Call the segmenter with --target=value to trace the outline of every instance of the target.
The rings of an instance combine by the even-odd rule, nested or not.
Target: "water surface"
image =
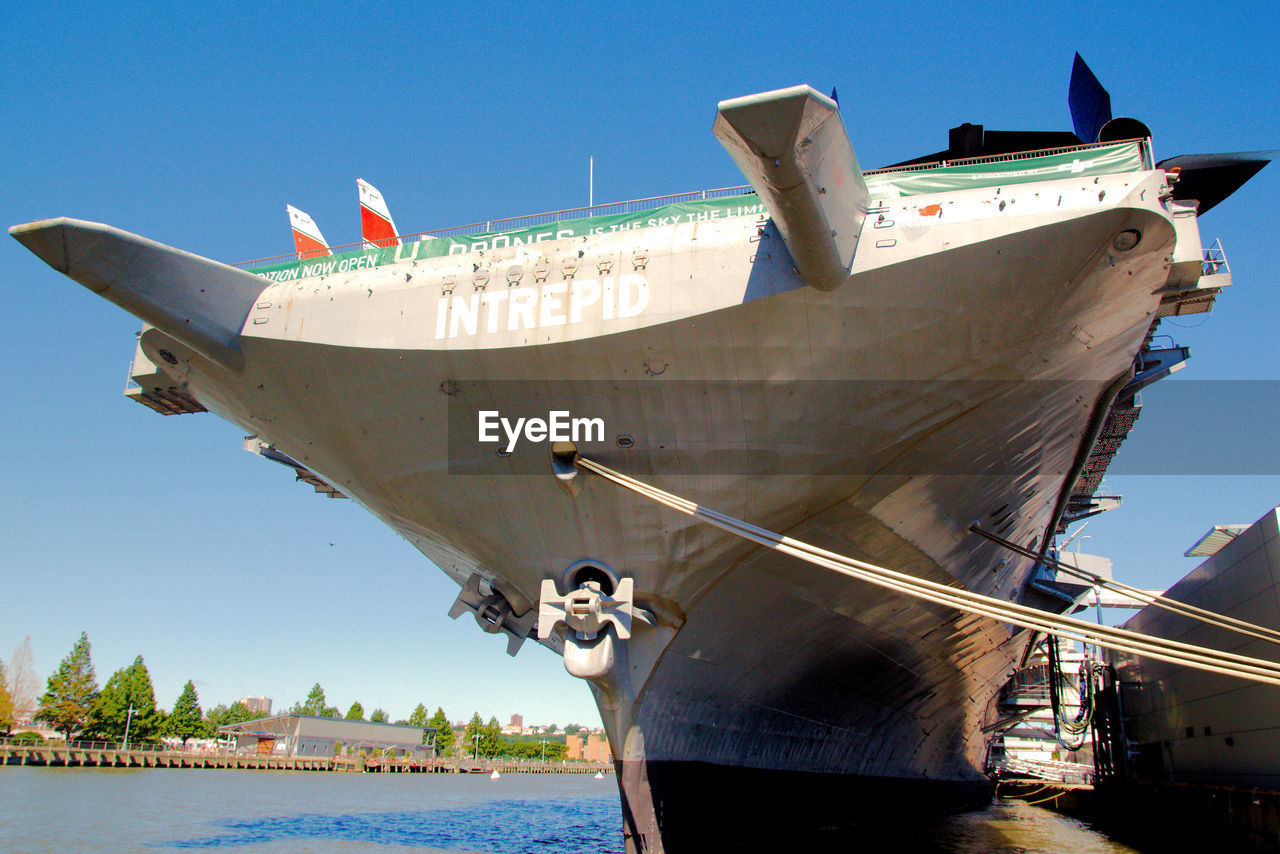
[[[281,854],[393,852],[399,850],[496,854],[622,854],[622,821],[614,777],[596,780],[590,775],[508,775],[496,781],[482,775],[360,774],[184,769],[126,769],[1,767],[0,772],[0,850],[17,852],[116,851],[187,852],[194,851],[263,852]],[[867,830],[822,843],[823,854],[893,851],[934,851],[955,854],[1133,854],[1137,851],[1113,841],[1082,822],[1018,802],[998,802],[984,811]]]

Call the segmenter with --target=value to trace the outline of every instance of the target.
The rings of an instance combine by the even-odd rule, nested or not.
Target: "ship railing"
[[[171,752],[179,749],[162,744],[146,743],[130,741],[127,749],[121,742],[73,739],[69,742],[61,739],[47,739],[40,741],[29,739],[7,737],[0,739],[0,746],[7,747],[40,748],[103,751],[121,751],[125,750],[141,752]]]
[[[1213,245],[1203,249],[1203,264],[1202,275],[1208,276],[1223,273],[1230,273],[1229,265],[1224,251],[1221,245],[1220,239],[1215,239]]]
[[[1032,777],[1043,780],[1068,783],[1092,783],[1095,771],[1091,765],[1055,760],[1024,759],[1010,757],[1001,761],[996,768],[998,775],[1013,774]]]
[[[672,204],[745,195],[755,192],[749,185],[732,186],[636,199],[619,202],[572,208],[514,217],[473,222],[464,225],[400,235],[398,239],[402,244],[438,238],[501,232],[599,216],[639,213]],[[233,265],[241,268],[248,269],[303,260],[303,254],[308,260],[325,256],[309,253],[292,253],[251,260]],[[334,255],[362,250],[366,244],[361,241],[330,247],[330,252]]]
[[[127,391],[139,389],[142,387],[134,379],[136,358],[130,362],[127,372],[125,387],[126,392]]]
[[[1051,698],[1051,694],[1048,684],[1040,686],[1027,686],[1005,691],[1001,696],[1002,702],[1013,702],[1025,700],[1048,702]]]
[[[141,389],[141,385],[133,377],[138,373],[137,368],[138,359],[142,354],[140,348],[135,348],[135,352],[130,361],[127,374],[125,388],[126,392],[137,389]]]
[[[754,190],[749,184],[642,198],[619,202],[558,210],[529,215],[472,222],[464,225],[422,231],[397,236],[401,244],[437,238],[482,234],[522,229],[599,216],[638,213],[671,204],[753,194]],[[1140,145],[1144,166],[1151,169],[1149,140],[1131,140],[1084,144],[1045,149],[930,162],[865,170],[864,175],[910,172],[976,164],[1010,162],[1106,147],[1123,142],[1134,142]],[[233,265],[245,269],[317,259],[326,256],[313,250],[305,253],[290,253],[244,261]],[[335,255],[362,250],[366,245],[364,241],[329,247],[329,254]]]
[[[1153,168],[1149,139],[1132,139],[1111,141],[1103,143],[1090,143],[1035,150],[988,155],[957,159],[946,159],[863,171],[865,175],[875,175],[900,172],[910,172],[952,167],[992,163],[1011,162],[1061,154],[1079,152],[1108,147],[1123,143],[1136,143],[1140,147],[1144,168]]]

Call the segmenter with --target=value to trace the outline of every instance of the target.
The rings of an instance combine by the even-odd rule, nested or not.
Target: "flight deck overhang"
[[[722,101],[712,130],[768,207],[804,281],[818,290],[833,291],[848,280],[870,196],[835,102],[804,85]]]
[[[62,217],[10,227],[9,233],[47,264],[107,300],[119,306],[227,370],[239,373],[244,362],[238,339],[251,306],[266,284],[254,274],[153,241],[108,225]]]

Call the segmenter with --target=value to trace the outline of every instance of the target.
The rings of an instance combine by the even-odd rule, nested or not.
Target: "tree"
[[[11,733],[14,717],[14,705],[5,680],[5,668],[0,662],[0,730],[7,736]]]
[[[466,725],[463,734],[463,745],[465,752],[473,755],[478,756],[479,752],[479,742],[483,737],[483,732],[484,726],[477,710],[473,715]]]
[[[497,756],[503,751],[504,743],[501,732],[501,727],[496,717],[491,717],[489,721],[481,730],[479,749],[480,754],[489,757]]]
[[[389,719],[388,713],[384,710],[378,707],[370,716],[370,722],[387,723]]]
[[[68,741],[72,734],[83,727],[97,693],[96,677],[90,655],[90,645],[86,633],[82,632],[68,656],[62,660],[57,671],[48,679],[45,693],[40,698],[36,717],[64,734]]]
[[[364,720],[364,711],[362,705],[357,701],[352,703],[352,704],[344,716],[346,720]]]
[[[5,670],[6,674],[5,685],[12,700],[15,714],[30,714],[34,711],[39,695],[39,679],[36,675],[33,664],[34,659],[29,636],[26,636],[22,642],[16,647]]]
[[[219,704],[212,707],[205,712],[204,721],[204,725],[205,737],[215,738],[219,736],[218,731],[219,727],[228,725],[232,722],[228,720],[230,713],[230,708],[225,704]]]
[[[260,714],[249,710],[243,703],[237,701],[229,707],[224,704],[220,704],[210,709],[205,715],[205,736],[212,738],[218,737],[218,729],[223,726],[228,726],[262,718]]]
[[[327,706],[324,690],[317,682],[310,691],[305,700],[297,703],[290,709],[290,713],[313,715],[327,717],[333,717],[338,711],[336,707]]]
[[[164,722],[164,734],[171,737],[180,738],[184,747],[189,739],[203,733],[203,714],[200,708],[197,693],[193,683],[189,679]]]
[[[243,702],[237,701],[230,706],[227,713],[227,724],[235,724],[258,719],[264,716],[260,713],[249,709]]]
[[[423,727],[429,726],[428,713],[423,703],[419,703],[410,716],[407,722],[410,726]]]
[[[526,760],[535,761],[545,759],[549,761],[559,761],[565,757],[566,747],[565,743],[557,739],[547,739],[527,740],[523,739],[516,741],[507,741],[504,748],[504,755]]]
[[[435,729],[435,743],[438,753],[446,755],[451,752],[456,742],[456,736],[449,721],[442,708],[438,707],[434,715],[426,725]]]
[[[568,735],[575,734],[581,731],[583,728],[580,724],[570,724],[565,726],[564,729],[565,734]]]
[[[162,716],[156,708],[153,686],[142,656],[137,656],[132,664],[113,673],[91,707],[83,732],[84,738],[121,741],[124,737],[127,729],[131,741],[146,742],[154,739],[159,733]],[[129,717],[129,708],[133,709],[132,721]]]

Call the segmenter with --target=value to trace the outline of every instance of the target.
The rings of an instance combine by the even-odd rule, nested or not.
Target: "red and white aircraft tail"
[[[395,226],[384,198],[378,190],[363,179],[357,178],[359,195],[362,235],[366,249],[401,245]]]
[[[328,244],[310,215],[290,205],[286,205],[296,249],[300,259],[304,259],[332,254]]]

